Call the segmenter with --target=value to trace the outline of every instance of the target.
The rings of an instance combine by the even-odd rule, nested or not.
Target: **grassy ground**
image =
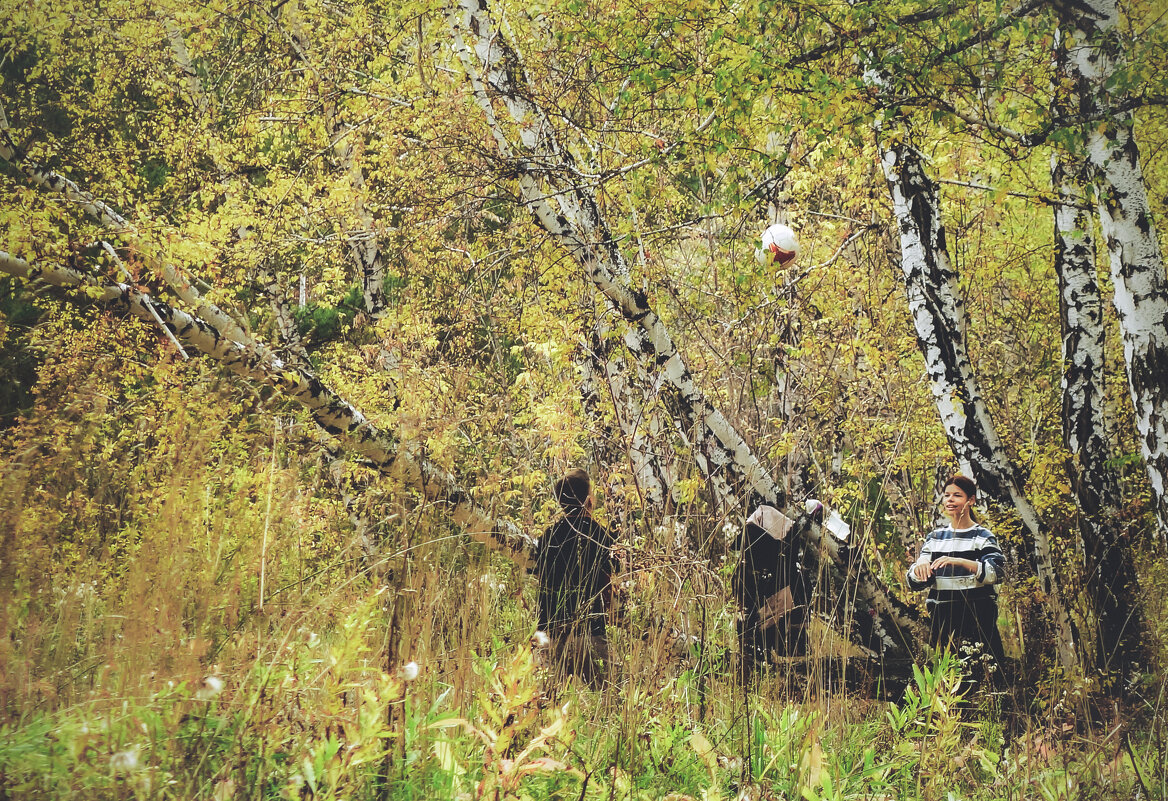
[[[435,656],[420,663],[385,665],[388,590],[370,588],[345,598],[346,615],[329,621],[331,609],[283,610],[252,617],[232,638],[206,674],[179,681],[150,666],[161,654],[140,655],[139,668],[102,663],[54,680],[74,682],[66,694],[28,686],[0,731],[0,784],[8,798],[282,798],[843,799],[905,799],[1164,798],[1168,774],[1164,747],[1163,685],[1145,687],[1144,700],[1113,706],[1068,692],[1057,700],[972,692],[962,699],[960,665],[948,654],[918,668],[909,690],[895,704],[830,689],[824,676],[798,677],[785,669],[761,674],[748,690],[735,683],[717,659],[666,654],[668,648],[616,632],[608,682],[599,689],[554,680],[523,632],[479,642],[463,661]]]
[[[622,620],[610,629],[612,663],[599,689],[555,680],[532,647],[534,582],[501,557],[469,544],[438,509],[396,496],[393,484],[330,468],[295,420],[247,415],[259,400],[208,373],[198,394],[156,372],[119,389],[94,387],[104,374],[83,365],[42,380],[60,402],[30,416],[0,442],[0,798],[17,799],[646,799],[1051,799],[1168,797],[1168,702],[1162,671],[1149,665],[1124,687],[1102,687],[1088,676],[1058,678],[1047,672],[1004,695],[962,693],[960,666],[950,657],[921,662],[908,691],[894,703],[841,687],[836,677],[779,666],[745,688],[733,679],[734,627],[725,564],[679,551],[676,526],[642,531],[629,541],[637,569],[622,578]],[[847,653],[830,627],[817,626],[811,642],[819,657]],[[1150,600],[1168,581],[1163,562],[1145,559]],[[1162,662],[1165,615],[1151,614],[1152,657]],[[674,626],[700,635],[704,645],[679,648],[665,633]],[[375,549],[353,518],[374,522]]]

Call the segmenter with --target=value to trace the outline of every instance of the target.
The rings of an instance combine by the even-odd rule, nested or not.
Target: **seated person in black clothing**
[[[733,577],[733,590],[741,615],[738,625],[741,678],[748,680],[757,664],[770,664],[774,656],[796,656],[805,654],[807,649],[806,626],[807,605],[811,592],[811,583],[800,561],[800,544],[788,535],[793,522],[772,506],[761,505],[748,518],[740,543],[742,553]]]
[[[554,493],[564,514],[539,540],[536,552],[540,628],[550,636],[558,668],[592,682],[599,680],[601,663],[607,659],[606,620],[611,590],[613,536],[590,516],[594,503],[590,480],[586,472],[578,468],[570,470],[555,484]]]

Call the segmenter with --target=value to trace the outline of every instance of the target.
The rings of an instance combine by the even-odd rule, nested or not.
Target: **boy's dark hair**
[[[579,468],[571,468],[554,486],[554,496],[565,512],[575,511],[583,507],[591,492],[591,482],[587,472]]]
[[[976,483],[972,479],[961,474],[953,474],[944,482],[943,488],[953,484],[971,499],[976,497],[977,493]]]

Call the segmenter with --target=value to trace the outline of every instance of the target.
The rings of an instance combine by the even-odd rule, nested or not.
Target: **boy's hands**
[[[978,562],[968,559],[946,556],[942,556],[929,563],[917,563],[913,568],[913,577],[918,581],[925,581],[934,574],[936,570],[943,567],[952,566],[963,569],[972,574],[977,574],[979,567]]]

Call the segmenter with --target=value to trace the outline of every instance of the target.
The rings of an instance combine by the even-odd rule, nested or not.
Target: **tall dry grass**
[[[960,670],[950,659],[922,666],[907,696],[893,704],[848,690],[831,665],[851,653],[833,627],[819,620],[812,628],[809,667],[782,664],[745,687],[735,680],[734,610],[728,602],[732,554],[725,551],[723,525],[699,500],[668,520],[643,521],[622,497],[606,498],[603,512],[619,528],[628,556],[606,680],[599,688],[556,680],[529,643],[535,623],[533,581],[502,558],[470,543],[442,513],[356,466],[333,471],[303,421],[200,365],[147,364],[94,350],[58,354],[48,363],[36,410],[3,438],[0,495],[4,536],[0,588],[0,788],[11,798],[735,798],[1164,798],[1166,784],[1164,675],[1150,666],[1124,707],[1109,707],[1084,676],[1044,685],[1029,699],[963,694]],[[552,512],[532,504],[532,526],[541,526]]]

